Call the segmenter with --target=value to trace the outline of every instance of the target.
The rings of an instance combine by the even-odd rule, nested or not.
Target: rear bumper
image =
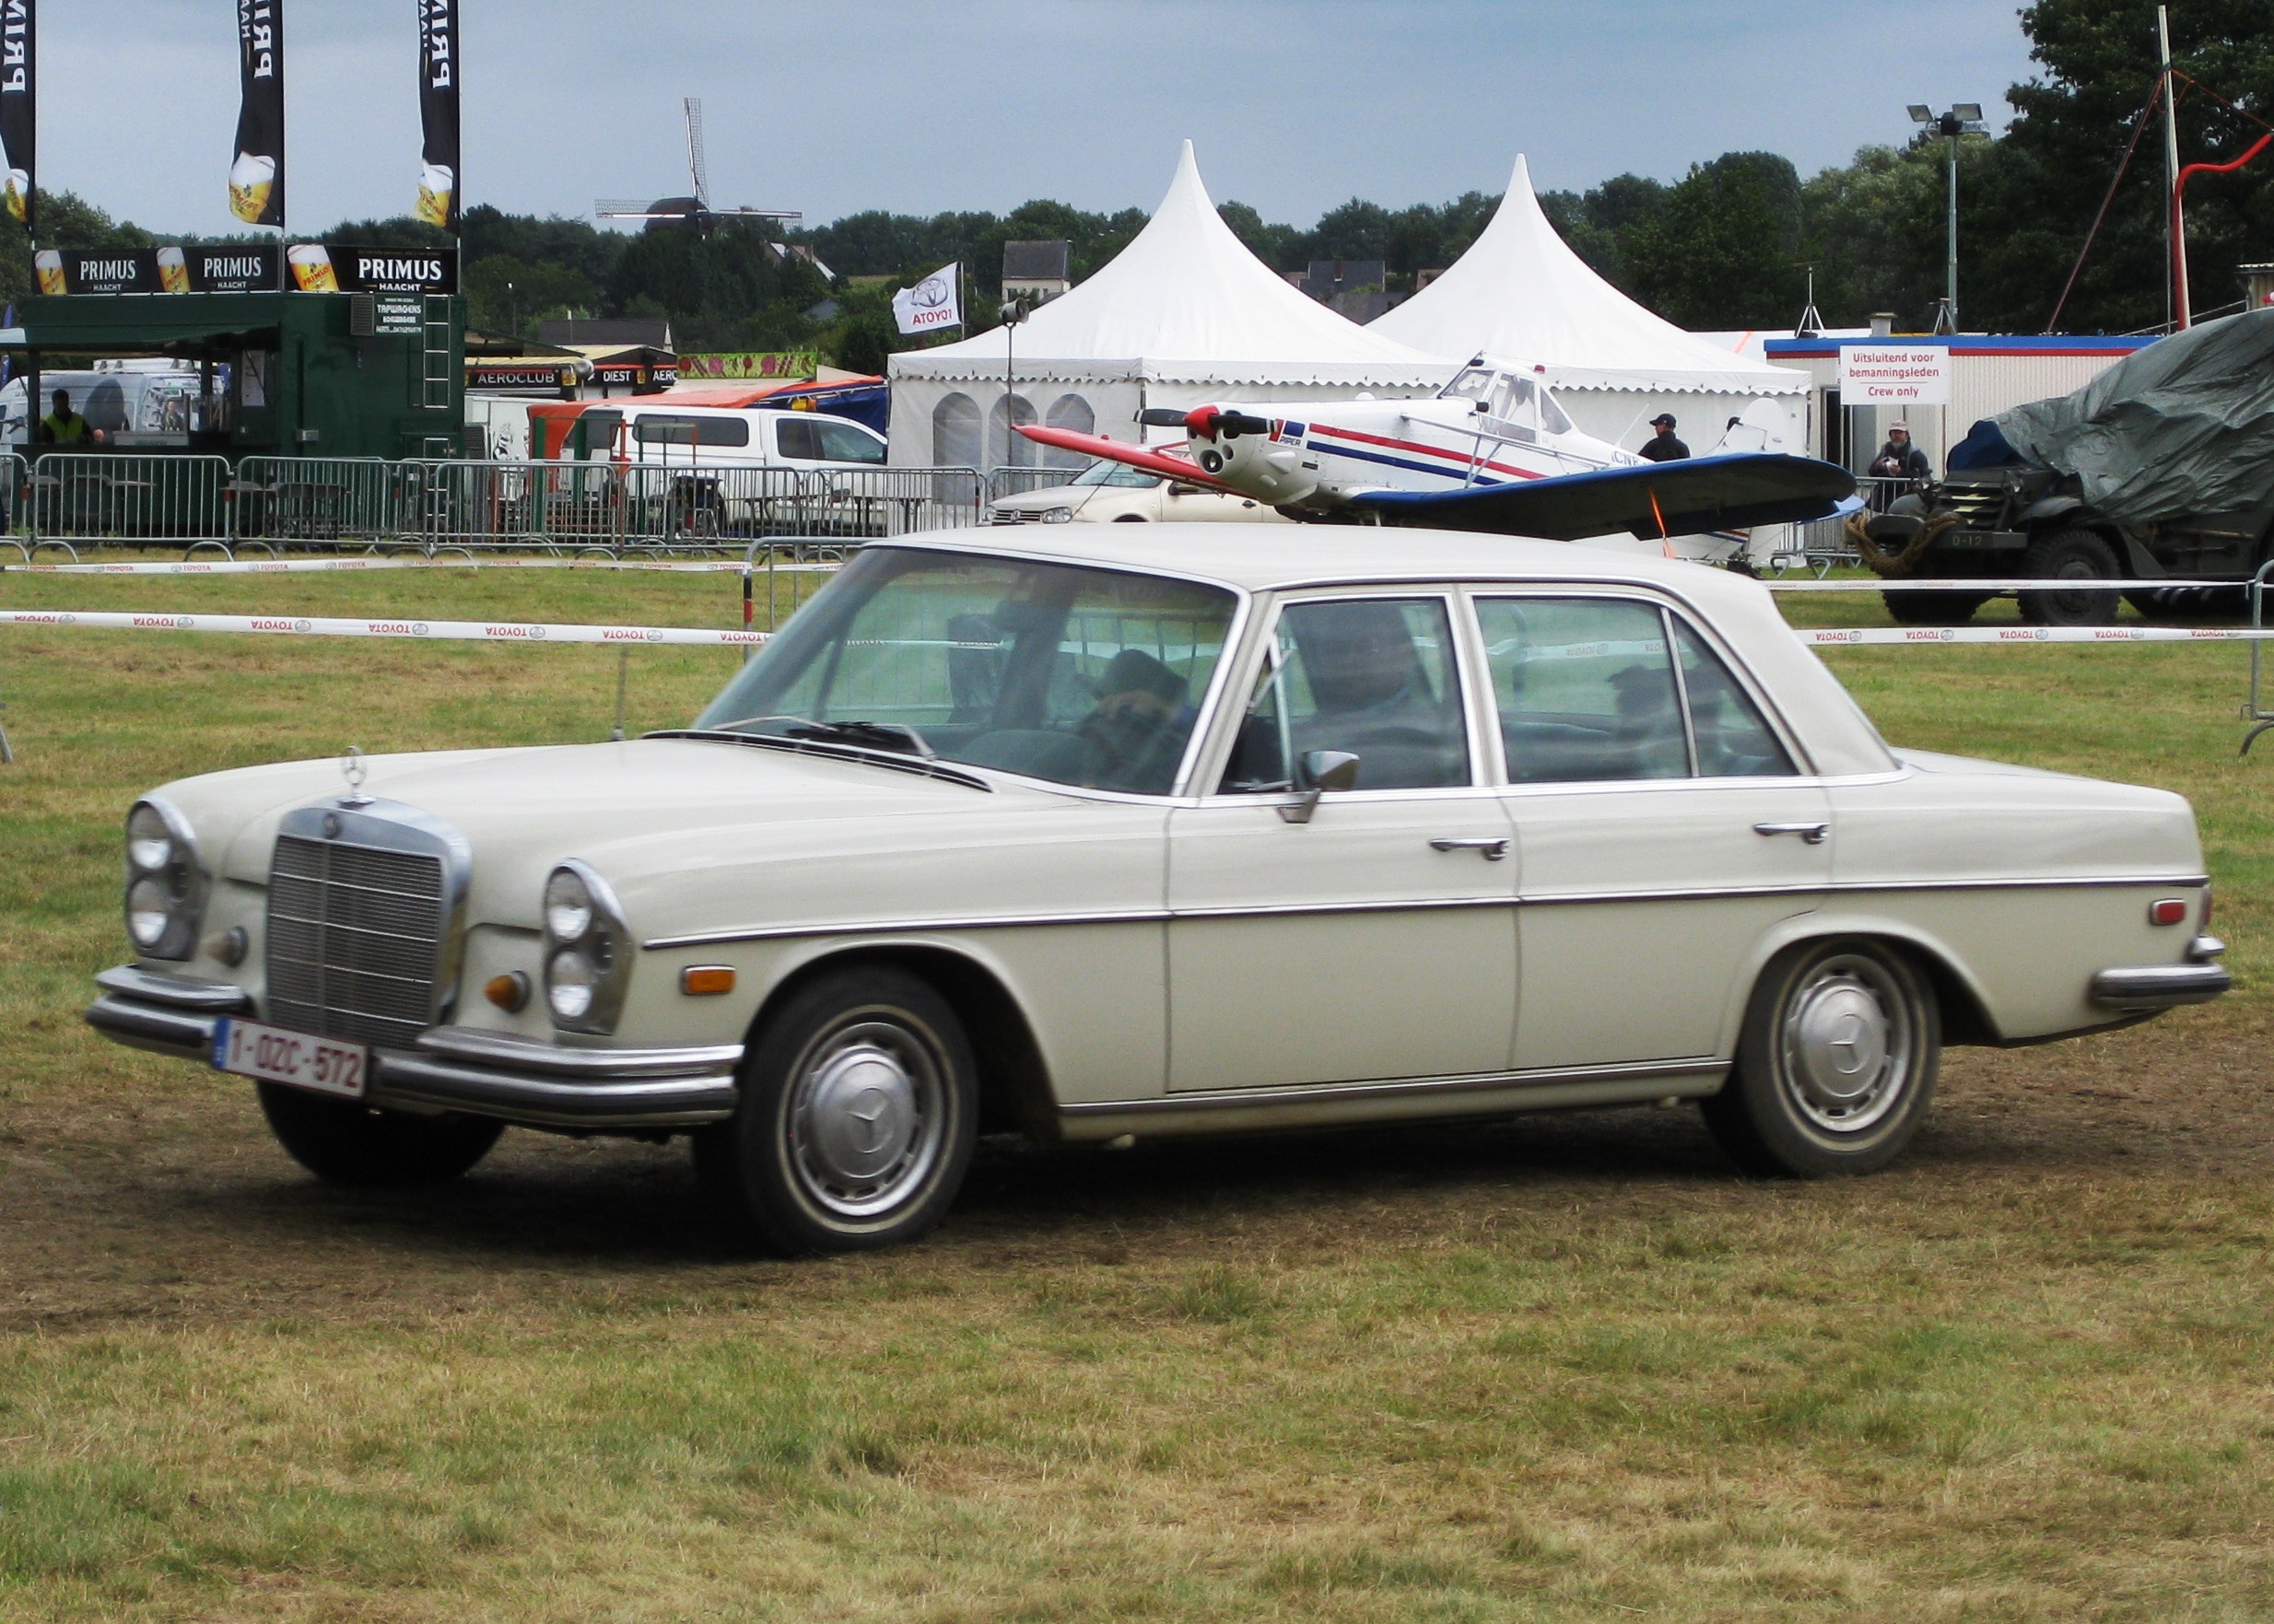
[[[2232,975],[2216,961],[2225,945],[2210,936],[2197,937],[2188,949],[2187,962],[2176,964],[2116,967],[2100,971],[2092,979],[2088,995],[2094,1005],[2128,1013],[2149,1012],[2183,1005],[2210,1001],[2232,988]]]
[[[741,1045],[661,1050],[573,1049],[498,1034],[443,1027],[424,1034],[417,1050],[374,1049],[367,1103],[375,1107],[426,1113],[453,1110],[531,1126],[602,1131],[690,1127],[731,1117],[739,1098],[735,1072],[743,1053]],[[241,989],[123,967],[97,977],[105,991],[84,1017],[95,1029],[121,1044],[210,1065],[217,1022],[230,1013],[250,1013],[252,1001]]]

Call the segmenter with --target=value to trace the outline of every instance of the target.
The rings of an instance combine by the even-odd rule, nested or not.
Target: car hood
[[[361,792],[380,803],[413,807],[456,828],[475,851],[474,918],[534,926],[544,877],[558,861],[576,856],[634,889],[645,876],[685,871],[759,848],[779,859],[901,845],[972,809],[1060,805],[1068,798],[1013,779],[982,787],[886,765],[721,742],[651,739],[586,745],[405,754],[367,758]],[[264,884],[279,823],[294,808],[334,802],[346,789],[339,762],[317,760],[241,769],[180,781],[157,791],[188,817],[206,866],[224,879]]]

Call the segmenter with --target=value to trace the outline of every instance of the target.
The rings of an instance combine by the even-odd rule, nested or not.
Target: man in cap
[[[1925,454],[1912,442],[1906,422],[1899,420],[1891,425],[1888,440],[1869,471],[1875,476],[1923,480],[1930,477],[1930,465]]]
[[[1657,462],[1689,459],[1692,453],[1686,444],[1675,436],[1676,419],[1670,414],[1662,413],[1650,421],[1656,431],[1655,437],[1641,449],[1638,454],[1644,459]]]

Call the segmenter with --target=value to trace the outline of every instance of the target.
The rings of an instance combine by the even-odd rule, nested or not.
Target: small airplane
[[[1071,430],[1022,425],[1017,431],[1037,443],[1110,460],[1269,504],[1293,519],[1474,531],[1565,541],[1655,542],[1670,555],[1674,537],[1707,536],[1725,545],[1748,526],[1820,519],[1854,509],[1856,478],[1830,462],[1768,451],[1723,451],[1684,461],[1654,463],[1578,430],[1534,369],[1479,355],[1432,399],[1286,404],[1206,404],[1187,412],[1151,407],[1139,415],[1142,425],[1185,429],[1187,457]]]

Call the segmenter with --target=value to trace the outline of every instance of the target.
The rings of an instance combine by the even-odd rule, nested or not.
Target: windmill
[[[765,210],[747,207],[718,208],[710,203],[703,134],[702,100],[697,97],[686,97],[684,105],[691,195],[665,197],[651,202],[630,199],[597,199],[594,213],[599,219],[645,220],[650,230],[664,225],[685,225],[708,234],[721,219],[754,218],[792,223],[802,220],[801,211]]]

